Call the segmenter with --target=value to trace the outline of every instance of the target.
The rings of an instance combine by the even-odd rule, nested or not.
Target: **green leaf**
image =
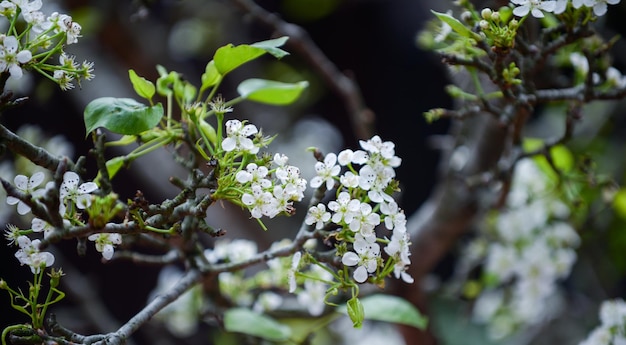
[[[136,93],[141,97],[146,99],[150,101],[156,92],[154,84],[146,79],[137,75],[133,69],[129,69],[129,78],[131,82]]]
[[[217,84],[221,76],[216,67],[213,59],[207,65],[204,72],[201,77],[202,86],[201,84],[201,90],[205,90]]]
[[[554,166],[564,173],[570,172],[574,168],[575,162],[574,156],[570,150],[563,145],[556,145],[551,147],[549,152]],[[558,179],[558,177],[549,163],[543,155],[539,155],[533,157],[541,171],[545,173],[550,179],[554,180]],[[522,145],[525,152],[531,152],[539,150],[546,145],[543,140],[536,138],[524,138]]]
[[[285,341],[291,336],[291,332],[290,328],[265,315],[259,314],[249,309],[243,308],[233,308],[226,311],[224,315],[224,326],[227,331],[246,334],[272,341]]]
[[[124,165],[126,162],[126,156],[118,156],[120,157],[115,157],[111,159],[106,162],[106,166],[109,177],[109,179],[113,179],[113,178],[117,173]]]
[[[103,97],[94,100],[89,103],[85,109],[84,114],[84,119],[86,130],[86,135],[98,127],[103,127],[115,133],[131,135],[140,133],[156,126],[162,118],[164,112],[161,104],[157,104],[153,106],[147,106],[129,98],[123,98]]]
[[[431,10],[432,13],[436,16],[443,22],[449,25],[452,29],[454,31],[460,35],[468,38],[472,38],[479,41],[483,39],[477,34],[473,32],[466,26],[458,20],[450,15],[445,13],[441,13]]]
[[[279,59],[289,54],[289,53],[277,47],[283,46],[288,39],[287,35],[279,38],[258,42],[251,45],[251,46],[261,48],[265,50],[269,53],[275,57]]]
[[[179,77],[177,73],[173,71],[166,74],[162,74],[165,70],[159,72],[161,75],[157,80],[156,87],[158,93],[163,96],[167,96],[172,94],[175,83],[178,81]]]
[[[626,219],[626,189],[624,188],[620,188],[618,192],[615,195],[613,200],[612,205],[617,214],[623,219]]]
[[[406,300],[396,296],[377,294],[360,299],[364,312],[364,318],[370,320],[382,321],[406,325],[415,327],[419,329],[425,329],[427,325],[428,321],[426,317],[422,315],[416,307]],[[337,310],[348,315],[348,311],[345,305]]]
[[[303,81],[295,83],[285,83],[261,79],[250,79],[242,81],[236,89],[242,98],[262,103],[277,105],[286,105],[296,101],[302,92],[308,85],[308,81]]]
[[[243,44],[236,46],[229,44],[218,49],[214,55],[215,66],[218,72],[223,76],[242,65],[259,57],[267,53],[269,53],[277,57],[281,57],[288,54],[277,47],[283,45],[286,40],[286,36],[282,38],[259,42],[252,45]]]

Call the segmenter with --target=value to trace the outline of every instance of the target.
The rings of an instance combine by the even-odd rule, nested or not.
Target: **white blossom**
[[[95,246],[97,251],[101,253],[104,259],[109,260],[113,257],[114,251],[114,247],[122,243],[122,236],[117,233],[99,233],[88,236],[88,239],[95,242]]]

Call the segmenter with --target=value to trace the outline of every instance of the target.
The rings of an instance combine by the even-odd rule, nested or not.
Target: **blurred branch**
[[[249,14],[257,21],[273,29],[277,34],[290,36],[289,44],[313,67],[326,83],[342,100],[348,112],[355,136],[360,139],[370,138],[373,134],[373,128],[375,120],[375,114],[365,104],[358,86],[355,81],[341,72],[333,62],[328,59],[302,27],[285,21],[277,15],[267,11],[251,0],[232,0],[234,4]]]

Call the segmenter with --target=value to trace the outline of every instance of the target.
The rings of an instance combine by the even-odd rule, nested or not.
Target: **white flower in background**
[[[34,189],[42,183],[45,176],[43,172],[37,172],[29,178],[23,175],[17,175],[14,179],[14,183],[16,188],[20,191],[26,194],[29,194],[34,197],[38,197],[42,195],[45,191],[44,189]],[[8,205],[13,205],[17,204],[17,210],[18,214],[23,215],[27,214],[32,209],[27,204],[20,200],[16,198],[8,195],[6,201]]]
[[[483,316],[474,318],[479,322],[487,323],[490,336],[500,338],[505,337],[515,330],[539,322],[549,316],[552,311],[548,306],[548,301],[558,290],[557,281],[568,276],[576,260],[575,248],[579,245],[580,239],[577,233],[569,224],[559,220],[570,213],[569,208],[552,192],[553,184],[539,169],[533,159],[523,159],[516,165],[506,207],[498,213],[495,219],[476,240],[484,243],[479,250],[465,251],[465,255],[472,255],[467,259],[462,259],[463,262],[470,261],[469,269],[482,262],[484,273],[495,279],[498,285],[482,293],[498,294],[498,307],[491,318],[484,312],[474,312]],[[478,298],[475,308],[480,308],[481,294]]]
[[[557,6],[556,1],[529,0],[528,0],[511,0],[511,3],[518,5],[513,11],[513,14],[519,17],[524,17],[530,12],[534,17],[539,18],[543,18],[544,16],[543,12],[554,12]]]
[[[612,66],[607,69],[606,74],[606,79],[610,84],[610,85],[615,87],[622,88],[626,87],[626,77],[622,75],[622,74],[619,70]]]
[[[626,325],[626,302],[621,299],[617,299],[613,300],[608,300],[602,303],[599,314],[602,325],[608,327],[622,327]]]
[[[109,260],[113,257],[114,251],[114,247],[122,243],[122,236],[117,233],[99,233],[88,236],[88,239],[95,242],[95,246],[97,251],[101,253],[104,259]]]
[[[70,171],[64,173],[62,185],[60,187],[60,197],[62,201],[70,200],[80,209],[84,209],[90,205],[91,201],[91,193],[97,190],[98,186],[93,182],[86,182],[79,185],[80,179],[77,173]]]
[[[353,274],[354,279],[359,283],[362,283],[366,281],[368,277],[368,273],[372,273],[375,272],[378,266],[378,260],[380,256],[380,246],[375,242],[375,238],[370,237],[366,238],[357,233],[355,236],[355,241],[353,245],[354,252],[349,251],[344,254],[342,258],[342,263],[347,266],[357,266]]]
[[[276,310],[282,304],[283,300],[282,296],[278,294],[271,291],[264,291],[258,296],[253,306],[253,310],[258,313],[262,313],[268,311]]]
[[[325,297],[327,292],[328,284],[324,282],[332,280],[332,276],[328,271],[317,265],[312,265],[305,275],[309,277],[304,283],[303,289],[297,293],[297,300],[302,306],[306,307],[310,315],[314,316],[318,316],[323,313],[325,306]]]
[[[4,36],[3,39],[0,35],[2,42],[2,46],[0,46],[0,72],[9,71],[11,77],[18,79],[22,77],[23,73],[22,69],[19,65],[27,63],[32,59],[32,53],[28,50],[24,50],[18,51],[19,47],[19,42],[15,36]]]
[[[340,172],[341,168],[337,163],[337,157],[334,153],[330,153],[325,156],[324,162],[316,162],[315,169],[317,176],[313,177],[310,182],[311,187],[316,188],[320,187],[325,181],[326,184],[326,189],[329,190],[333,189],[335,182],[335,178]]]
[[[304,289],[298,293],[297,298],[298,302],[302,305],[306,307],[311,316],[318,316],[322,314],[324,310],[325,306],[324,299],[326,294],[327,286],[326,284],[318,281],[310,280],[306,280],[304,283]]]
[[[244,239],[236,239],[232,240],[219,240],[215,242],[213,249],[205,249],[204,255],[209,262],[213,264],[221,262],[239,263],[248,260],[258,253],[258,249],[256,243],[252,241]]]
[[[621,299],[616,299],[614,300],[607,300],[602,303],[599,313],[601,324],[592,331],[585,340],[579,343],[579,345],[621,345],[626,344],[626,302]]]
[[[32,273],[35,274],[39,273],[42,268],[49,267],[54,264],[55,258],[50,252],[42,252],[39,250],[40,240],[35,240],[31,241],[27,236],[19,236],[17,239],[17,243],[20,248],[15,254],[15,256],[19,261],[21,265],[26,265],[30,266]]]
[[[297,287],[296,274],[297,271],[299,266],[302,254],[301,252],[295,252],[292,258],[291,265],[291,266],[288,272],[288,279],[289,291],[290,293],[294,293]]]
[[[326,206],[320,202],[319,204],[310,208],[305,219],[305,224],[310,225],[316,224],[315,227],[317,229],[322,229],[326,223],[331,219],[331,214],[326,211]]]
[[[257,147],[249,137],[259,132],[258,131],[257,127],[251,124],[245,124],[238,120],[233,119],[227,121],[225,125],[227,137],[222,142],[222,149],[228,152],[235,150],[243,151],[248,153],[255,154],[259,151],[259,147]]]
[[[154,318],[164,323],[167,329],[174,335],[178,337],[187,337],[195,334],[197,330],[199,317],[203,303],[201,285],[195,286],[167,305],[156,314]],[[151,301],[158,296],[167,293],[170,289],[174,288],[183,275],[183,272],[175,266],[165,266],[160,272],[158,278],[156,287],[150,294],[148,301]]]

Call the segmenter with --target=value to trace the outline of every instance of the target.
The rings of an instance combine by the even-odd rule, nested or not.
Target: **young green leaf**
[[[472,38],[479,41],[483,39],[477,34],[473,32],[466,26],[458,20],[450,15],[445,13],[441,13],[431,10],[432,13],[436,16],[443,22],[449,25],[452,29],[454,31],[460,35],[468,38]]]
[[[267,53],[269,53],[279,58],[288,54],[286,52],[278,48],[278,47],[283,45],[287,40],[286,36],[278,39],[269,40],[255,43],[251,45],[244,44],[236,46],[229,44],[218,49],[214,55],[215,66],[218,72],[223,76],[242,65],[259,57]]]
[[[406,300],[399,297],[390,295],[377,294],[360,299],[364,314],[364,319],[382,321],[406,325],[415,327],[419,329],[425,329],[428,321],[426,317],[421,314],[417,308]],[[349,305],[337,309],[344,314],[350,315]]]
[[[141,97],[146,99],[150,102],[156,91],[154,84],[146,79],[137,75],[133,69],[129,69],[129,78],[131,82],[136,93]]]
[[[289,54],[289,53],[277,47],[283,46],[288,39],[287,35],[279,38],[258,42],[251,45],[255,47],[262,48],[275,57],[279,59]]]
[[[308,85],[308,81],[303,81],[295,83],[285,83],[261,79],[249,79],[240,83],[237,89],[238,92],[242,98],[262,103],[277,105],[286,105],[296,101],[302,92]]]
[[[246,334],[277,342],[288,340],[291,335],[291,331],[289,327],[265,315],[259,314],[249,309],[243,308],[233,308],[226,311],[224,315],[224,328],[228,331]]]
[[[201,90],[203,91],[217,84],[221,76],[216,67],[213,59],[206,66],[205,71],[201,77],[201,83],[202,81]]]
[[[164,113],[162,105],[147,106],[136,101],[134,99],[124,98],[103,97],[94,100],[89,103],[85,109],[84,114],[84,119],[87,135],[92,131],[99,127],[103,127],[115,133],[131,135],[137,134],[155,127],[161,119]]]

